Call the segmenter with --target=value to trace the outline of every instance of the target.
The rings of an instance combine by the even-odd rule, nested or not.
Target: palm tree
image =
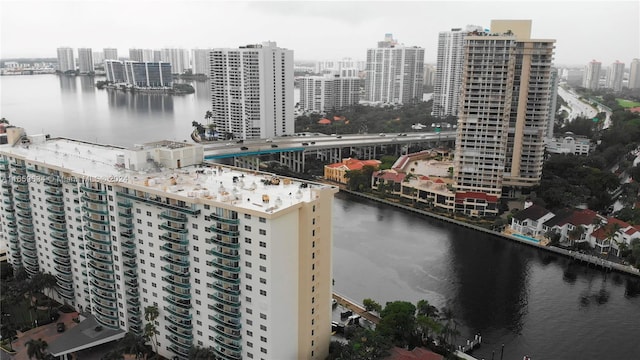
[[[144,328],[144,336],[152,342],[154,347],[155,356],[157,357],[157,330],[155,325],[155,321],[159,316],[159,311],[157,306],[148,306],[144,308],[144,316],[147,323]]]
[[[570,241],[570,246],[574,246],[575,241],[581,239],[581,238],[584,233],[584,229],[581,225],[577,225],[579,226],[575,226],[568,234],[568,237]]]
[[[215,360],[216,356],[214,351],[211,347],[207,348],[203,348],[196,346],[195,346],[190,349],[189,354],[189,359],[192,360]]]
[[[6,118],[2,117],[0,120],[0,123],[3,124],[9,124],[9,122]]]
[[[27,350],[27,354],[30,359],[34,358],[37,360],[44,360],[45,356],[45,351],[48,346],[47,342],[40,338],[36,340],[32,339],[25,343]]]
[[[204,119],[208,121],[207,122],[208,124],[213,117],[213,115],[212,111],[208,110],[205,113]]]
[[[445,323],[443,327],[442,332],[443,339],[446,345],[450,345],[451,339],[455,340],[455,338],[459,333],[457,329],[458,322],[455,320],[453,310],[449,308],[445,307],[440,310],[441,318]]]
[[[134,354],[136,359],[145,358],[149,352],[149,348],[146,344],[145,336],[140,336],[130,332],[128,332],[121,340],[118,345],[120,352],[128,354]]]
[[[617,239],[617,234],[621,227],[617,222],[613,222],[615,223],[606,226],[606,233],[607,235],[606,239],[609,240],[609,250],[607,253],[607,259],[611,249],[611,245],[614,241],[618,246],[620,244],[619,243]],[[618,256],[619,254],[619,246],[618,248]]]

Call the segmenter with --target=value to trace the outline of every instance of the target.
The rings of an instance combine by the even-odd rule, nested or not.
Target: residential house
[[[544,236],[547,232],[549,228],[544,223],[556,216],[555,214],[541,206],[534,204],[517,213],[512,217],[511,228],[515,232],[526,235],[535,237],[540,236]]]
[[[556,213],[554,217],[546,221],[544,225],[547,229],[555,232],[561,234],[560,242],[580,243],[588,241],[588,238],[601,221],[605,219],[590,209],[562,209]],[[579,232],[573,230],[579,227],[583,229]]]
[[[633,226],[616,218],[610,217],[607,218],[605,223],[598,227],[588,238],[590,245],[601,253],[606,253],[614,250],[616,256],[619,256],[622,248],[630,245],[632,240],[640,237],[640,226]]]
[[[348,171],[361,170],[365,166],[373,166],[377,170],[381,162],[380,160],[362,160],[347,158],[342,160],[342,162],[333,164],[325,165],[324,170],[324,178],[328,180],[335,181],[342,184],[348,184],[348,179],[346,175]]]

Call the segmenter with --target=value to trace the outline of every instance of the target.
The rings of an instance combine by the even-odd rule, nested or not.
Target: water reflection
[[[211,99],[210,94],[210,83],[207,79],[206,81],[193,81],[190,83],[195,89],[196,98],[204,100],[209,100]]]
[[[107,89],[108,103],[110,107],[117,108],[121,108],[125,110],[132,110],[138,113],[173,113],[173,100],[172,95],[160,94],[138,93],[132,93],[111,89]]]
[[[464,229],[454,229],[454,239],[451,243],[451,254],[455,277],[458,281],[455,310],[465,323],[473,332],[486,330],[490,328],[507,329],[519,335],[523,325],[523,319],[527,312],[529,261],[535,255],[530,249],[513,245],[487,235],[480,234]]]
[[[64,92],[74,92],[77,90],[76,77],[74,76],[58,75],[61,90]]]
[[[81,75],[80,80],[81,91],[86,93],[95,92],[95,78],[92,76],[82,76]]]

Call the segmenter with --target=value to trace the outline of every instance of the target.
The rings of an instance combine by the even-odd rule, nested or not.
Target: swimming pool
[[[539,244],[540,240],[527,236],[519,234],[510,234],[513,236],[521,239],[526,240],[533,242],[537,244]]]

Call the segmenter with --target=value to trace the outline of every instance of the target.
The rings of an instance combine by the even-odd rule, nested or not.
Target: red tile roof
[[[348,158],[339,163],[330,164],[326,166],[332,168],[337,168],[344,167],[348,170],[361,170],[365,166],[373,166],[377,168],[381,162],[380,160],[361,160]]]
[[[419,175],[419,179],[425,181],[429,180],[431,179],[427,176],[421,175],[420,177]]]
[[[324,125],[331,124],[331,120],[324,118],[323,118],[318,121],[318,124],[322,124]]]
[[[582,209],[578,210],[574,210],[572,214],[564,219],[564,220],[556,224],[559,226],[562,226],[566,224],[579,225],[589,225],[594,223],[594,221],[597,217],[597,213],[589,209]]]
[[[466,199],[483,199],[488,202],[497,202],[498,200],[497,196],[491,195],[485,193],[479,192],[459,192],[455,194],[455,198],[456,202],[463,201]]]
[[[440,184],[444,183],[444,181],[438,178],[439,179],[437,179],[433,182],[436,183]]]
[[[608,218],[607,219],[607,225],[612,224],[618,224],[621,230],[630,226],[631,225],[614,217],[610,217]]]
[[[376,178],[383,179],[386,181],[392,181],[398,183],[403,181],[406,176],[406,174],[393,171],[380,171],[374,175]]]

